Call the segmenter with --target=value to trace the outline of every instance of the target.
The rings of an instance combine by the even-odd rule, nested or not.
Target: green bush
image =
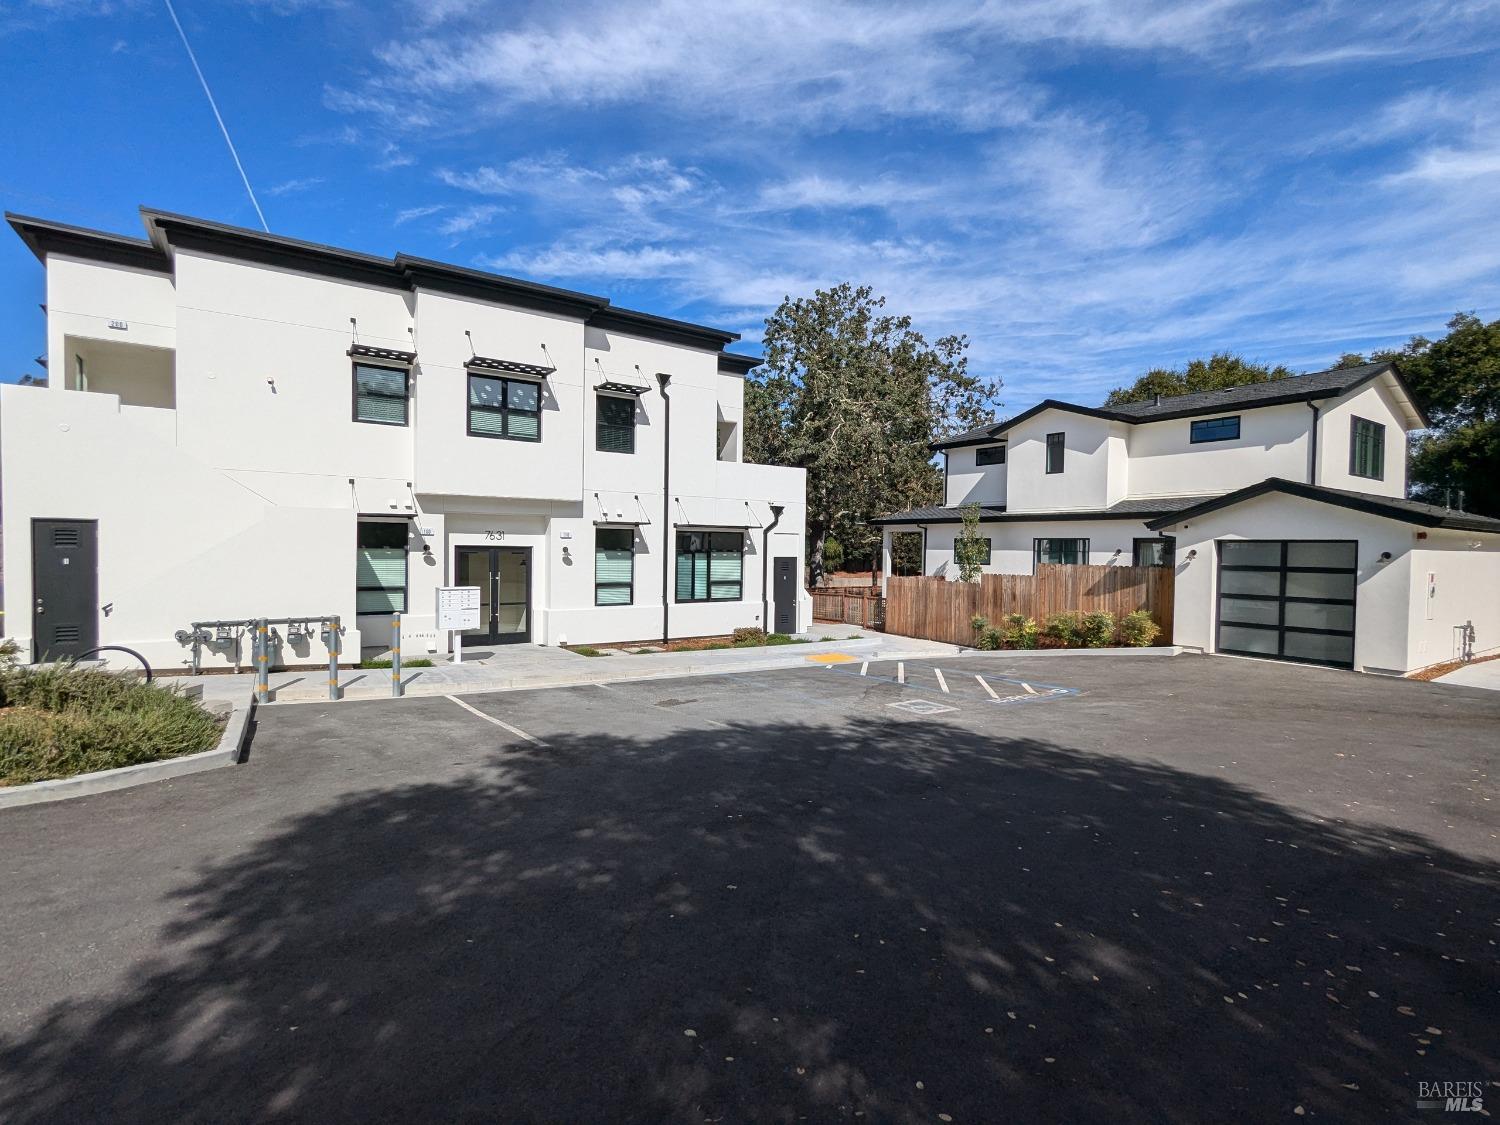
[[[970,624],[973,631],[977,634],[981,634],[989,625],[988,619],[983,614],[974,614],[970,620]]]
[[[841,571],[845,561],[845,551],[841,541],[829,535],[824,542],[823,564],[825,572],[831,573]]]
[[[1108,647],[1113,644],[1116,630],[1114,615],[1106,611],[1086,613],[1079,620],[1079,628],[1080,638],[1085,647],[1094,648]]]
[[[602,657],[607,655],[605,652],[595,647],[586,645],[577,645],[568,647],[568,651],[586,657]]]
[[[737,646],[743,646],[762,645],[767,643],[767,633],[759,627],[741,627],[734,630],[732,636],[732,642]]]
[[[1069,647],[1077,646],[1082,643],[1081,621],[1078,613],[1066,611],[1054,615],[1048,620],[1044,631],[1045,635],[1054,639]]]
[[[0,672],[0,785],[26,783],[127,766],[200,752],[214,747],[220,735],[220,721],[172,688],[163,688],[130,675],[57,663],[43,668],[9,667]]]
[[[794,637],[787,634],[773,633],[767,636],[765,643],[770,646],[775,646],[795,644],[810,643],[807,639]],[[831,637],[821,638],[826,641],[836,639]]]
[[[361,661],[358,667],[362,669],[387,669],[392,667],[393,662],[391,657],[380,657]],[[434,666],[431,659],[423,657],[406,659],[402,661],[402,668],[426,668]]]
[[[1148,612],[1140,609],[1125,616],[1120,622],[1119,629],[1121,642],[1125,645],[1133,647],[1149,647],[1159,636],[1161,631]]]
[[[982,650],[991,651],[1002,648],[1005,640],[1004,634],[998,629],[986,625],[977,632],[976,647]]]
[[[1011,614],[1007,619],[1007,624],[1003,632],[1004,645],[1008,648],[1028,650],[1036,648],[1040,631],[1035,620],[1019,614]]]

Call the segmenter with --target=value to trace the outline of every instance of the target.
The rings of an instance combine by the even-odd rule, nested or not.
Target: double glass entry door
[[[463,633],[463,645],[468,646],[525,642],[530,639],[530,548],[475,548],[461,547],[456,549],[456,585],[478,587],[480,591],[480,629]]]

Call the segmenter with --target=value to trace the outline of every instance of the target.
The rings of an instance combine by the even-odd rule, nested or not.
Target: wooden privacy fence
[[[810,588],[809,592],[813,602],[813,616],[815,621],[833,622],[872,628],[879,628],[881,624],[881,595],[878,587],[847,587],[826,586]]]
[[[998,628],[1010,614],[1020,614],[1044,625],[1049,617],[1060,612],[1111,612],[1117,621],[1132,611],[1146,609],[1162,631],[1156,644],[1172,643],[1174,572],[1171,567],[1140,567],[1040,564],[1033,575],[984,574],[974,583],[951,582],[941,577],[889,578],[884,618],[885,632],[966,645],[975,639],[970,619],[978,613]]]

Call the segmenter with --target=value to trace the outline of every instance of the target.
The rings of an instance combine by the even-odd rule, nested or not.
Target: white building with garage
[[[978,428],[932,446],[945,460],[945,504],[883,517],[886,574],[893,532],[920,532],[923,574],[957,577],[954,549],[965,507],[979,505],[990,573],[1030,573],[1036,563],[1169,566],[1175,570],[1175,643],[1194,649],[1399,674],[1476,652],[1500,650],[1500,521],[1407,499],[1406,434],[1427,426],[1421,409],[1392,364],[1380,363],[1211,392],[1182,395],[1105,409],[1048,400],[1009,420]]]
[[[465,636],[465,646],[628,642],[725,634],[744,625],[793,632],[811,623],[802,577],[806,485],[802,471],[743,462],[743,382],[756,360],[724,351],[737,334],[613,306],[606,298],[402,255],[388,259],[143,208],[144,240],[10,214],[7,220],[44,265],[47,387],[0,387],[0,472],[6,633],[37,659],[123,644],[159,666],[249,667],[249,640],[215,622],[281,618],[279,663],[326,661],[318,621],[338,615],[346,661],[389,644],[392,614],[401,613],[406,657],[448,651],[434,627],[436,589],[456,584],[481,590],[481,628]]]

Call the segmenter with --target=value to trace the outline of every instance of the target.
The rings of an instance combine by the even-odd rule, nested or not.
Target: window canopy
[[[416,358],[416,353],[355,343],[350,347],[347,354],[352,357],[368,359],[411,366]]]
[[[555,371],[555,368],[511,360],[474,355],[466,363],[466,367],[474,371],[499,372],[539,380],[544,379]]]

